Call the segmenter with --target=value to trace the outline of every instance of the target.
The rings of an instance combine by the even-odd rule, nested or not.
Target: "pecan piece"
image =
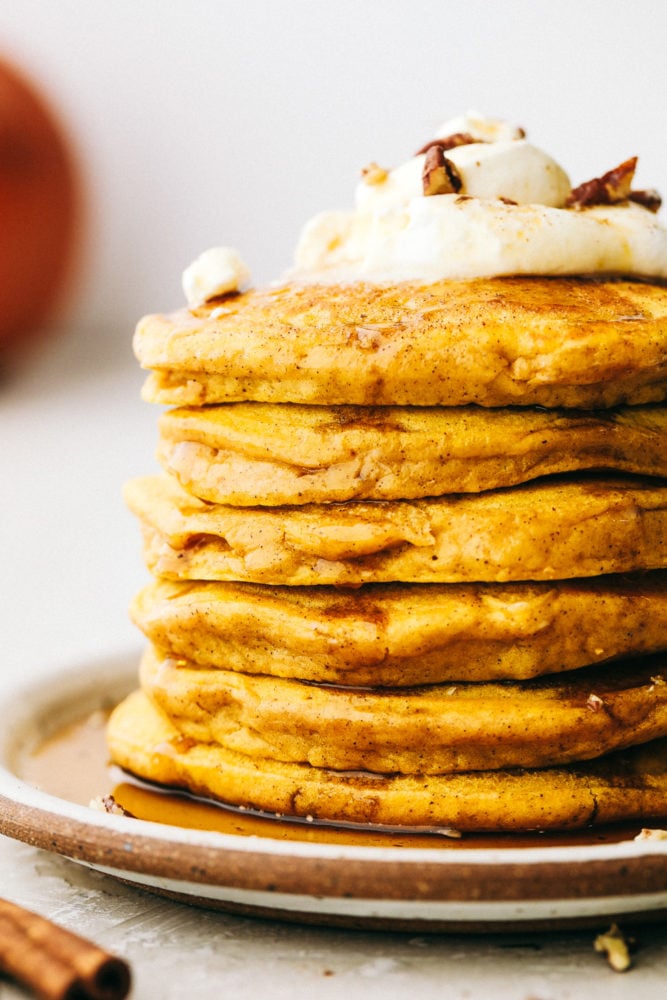
[[[566,201],[566,207],[580,208],[593,205],[606,205],[628,200],[638,158],[634,156],[600,177],[585,182],[572,190]]]
[[[480,143],[484,142],[484,140],[474,138],[470,133],[458,132],[450,135],[444,138],[439,138],[431,140],[422,146],[414,155],[416,156],[426,153],[434,146],[439,146],[445,151],[464,145]]]
[[[658,212],[662,203],[662,197],[654,188],[647,190],[631,190],[629,194],[629,200],[641,205],[645,208],[654,213]]]
[[[594,941],[594,950],[605,955],[610,966],[615,972],[624,972],[631,968],[632,962],[630,953],[635,944],[634,938],[626,937],[616,924],[612,924],[608,931],[597,936]]]
[[[99,796],[91,800],[90,804],[90,808],[100,811],[115,815],[120,815],[132,818],[135,818],[134,815],[117,802],[112,794],[108,794],[103,796]]]
[[[667,830],[656,828],[643,828],[640,833],[633,839],[637,841],[644,840],[667,840]]]
[[[388,171],[374,162],[361,169],[361,175],[363,182],[369,185],[374,185],[382,183],[387,179]]]
[[[423,190],[424,196],[429,196],[460,192],[462,181],[453,164],[445,157],[443,148],[439,144],[430,148],[425,157],[422,173]]]

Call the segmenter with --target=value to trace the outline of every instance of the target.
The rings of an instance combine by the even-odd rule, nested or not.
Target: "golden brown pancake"
[[[488,771],[443,775],[380,775],[365,771],[344,772],[247,756],[212,744],[202,744],[184,737],[139,690],[114,709],[108,728],[109,749],[115,762],[142,778],[246,808],[259,809],[290,816],[355,823],[453,828],[463,831],[509,831],[575,828],[667,814],[667,740],[659,740],[583,763],[555,768]]]
[[[173,579],[230,580],[296,585],[328,584],[355,586],[370,582],[503,582],[515,580],[551,580],[667,567],[667,486],[630,480],[541,481],[504,490],[412,501],[355,501],[339,504],[270,508],[240,508],[208,504],[188,494],[167,475],[134,479],[124,490],[127,503],[143,524],[146,561],[153,574]]]
[[[342,407],[238,403],[204,408],[179,408],[161,414],[158,458],[188,492],[208,501],[238,506],[296,504],[357,499],[409,499],[510,486],[548,474],[597,469],[605,469],[651,476],[667,476],[667,407],[631,407],[589,413],[528,408],[488,409],[477,407]]]
[[[324,586],[294,588],[227,582],[178,582],[155,580],[138,594],[131,605],[132,618],[150,640],[173,656],[200,666],[347,685],[396,686],[458,681],[522,679],[574,669],[618,657],[660,650],[667,646],[667,574],[661,571],[634,576],[606,577],[553,583],[368,585],[352,592]]]
[[[140,675],[141,688],[183,736],[200,744],[217,745],[250,756],[337,770],[365,770],[378,773],[436,774],[520,767],[546,767],[590,759],[612,751],[667,735],[667,654],[525,682],[445,684],[385,690],[333,687],[217,669],[193,668],[187,661],[164,658],[150,646],[144,655]]]
[[[153,371],[143,390],[146,400],[165,404],[196,405],[246,400],[326,404],[454,406],[476,403],[494,407],[516,404],[591,408],[662,401],[667,395],[667,289],[658,284],[578,278],[511,277],[401,284],[285,285],[228,297],[196,310],[144,317],[135,334],[135,352],[142,366]]]

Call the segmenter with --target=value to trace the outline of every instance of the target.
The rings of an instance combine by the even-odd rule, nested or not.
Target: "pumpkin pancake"
[[[186,661],[163,657],[150,646],[144,655],[140,673],[140,687],[186,738],[202,744],[216,744],[246,755],[339,770],[365,770],[381,773],[431,774],[519,767],[543,767],[585,760],[667,735],[667,654],[525,682],[447,684],[383,690],[333,687],[217,669],[193,668]]]
[[[600,468],[644,475],[667,476],[667,407],[637,407],[587,413],[527,408],[499,410],[474,407],[335,407],[239,403],[203,408],[184,408],[167,411],[160,416],[158,458],[188,492],[208,501],[239,506],[297,504],[358,499],[409,499],[510,486],[548,474]]]
[[[441,775],[386,775],[363,771],[340,771],[249,756],[212,744],[199,743],[183,736],[141,691],[136,691],[113,711],[107,730],[111,756],[118,765],[144,779],[242,807],[319,820],[419,827],[446,827],[466,831],[512,831],[572,829],[626,820],[638,820],[667,813],[667,740],[658,740],[586,762],[545,769],[513,769]]]
[[[229,582],[175,582],[156,579],[138,594],[130,606],[133,620],[154,644],[194,665],[346,685],[396,686],[458,681],[521,679],[565,671],[627,655],[657,651],[667,646],[667,574],[660,572],[554,583],[477,584],[371,584],[350,592],[331,587],[291,588]]]
[[[667,397],[667,289],[659,284],[579,278],[510,277],[383,285],[358,282],[337,285],[295,284],[236,294],[195,309],[145,317],[137,326],[134,343],[140,365],[153,371],[144,388],[144,399],[157,403],[195,405],[246,400],[326,404],[457,406],[472,403],[495,407],[515,404],[590,408],[661,401]]]
[[[153,574],[173,579],[230,580],[296,585],[327,584],[354,586],[369,582],[494,582],[560,579],[667,567],[667,487],[633,480],[545,480],[503,490],[411,501],[351,501],[347,503],[270,508],[240,508],[208,504],[188,494],[171,478],[165,475],[133,479],[124,490],[127,503],[143,524],[146,561]]]

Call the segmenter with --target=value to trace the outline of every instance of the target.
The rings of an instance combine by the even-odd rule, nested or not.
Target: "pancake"
[[[248,675],[222,669],[193,668],[187,661],[164,658],[150,646],[142,659],[140,688],[186,738],[202,744],[214,744],[250,756],[337,770],[365,770],[380,773],[427,774],[551,766],[585,760],[667,735],[667,654],[526,682],[447,684],[383,690],[320,686],[299,681]]]
[[[343,504],[269,508],[239,508],[208,504],[189,495],[172,479],[165,475],[135,479],[125,487],[126,502],[143,524],[146,564],[155,575],[176,579],[231,580],[294,585],[330,584],[354,587],[369,582],[503,582],[515,580],[548,580],[667,568],[667,485],[621,480],[541,481],[505,490],[413,501],[353,501]]]
[[[197,309],[147,316],[138,325],[133,343],[141,366],[152,371],[144,387],[144,399],[162,404],[197,405],[245,400],[325,404],[456,406],[474,403],[494,407],[517,404],[590,408],[663,401],[667,396],[667,289],[659,284],[567,278],[513,277],[380,285],[355,282],[340,285],[292,284],[229,296]]]
[[[444,827],[467,831],[516,831],[578,828],[626,820],[638,820],[667,813],[667,740],[659,740],[590,761],[557,768],[488,771],[443,775],[380,775],[365,771],[343,772],[243,755],[214,744],[198,743],[182,735],[141,691],[134,692],[112,712],[107,731],[111,754],[116,763],[139,777],[234,805],[297,817],[334,821],[418,827]]]
[[[362,499],[408,499],[462,492],[474,492],[518,484],[547,474],[602,469],[652,476],[667,476],[667,407],[639,407],[587,413],[527,408],[492,410],[475,407],[342,407],[240,403],[223,406],[172,409],[160,415],[158,456],[167,472],[174,475],[188,492],[208,501],[238,506],[295,504]]]
[[[667,646],[667,574],[659,572],[552,583],[487,584],[369,585],[351,592],[323,586],[294,588],[227,582],[175,582],[156,579],[137,595],[131,605],[131,618],[150,640],[176,659],[183,658],[198,666],[345,685],[396,686],[447,682],[511,679],[519,680],[573,669],[619,657],[659,650]]]

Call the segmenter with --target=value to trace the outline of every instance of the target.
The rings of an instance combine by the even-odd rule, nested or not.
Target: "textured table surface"
[[[667,956],[667,930],[655,926],[634,930],[640,945],[632,970],[623,974],[614,973],[593,949],[593,932],[486,936],[393,934],[311,928],[224,915],[158,899],[58,857],[0,838],[0,867],[3,895],[45,914],[129,959],[135,977],[133,996],[141,1000],[176,1000],[184,997],[206,998],[221,994],[244,1000],[305,996],[321,998],[361,997],[368,1000],[417,996],[426,1000],[585,1000],[603,995],[608,1000],[641,996],[642,1000],[664,1000]],[[0,981],[0,999],[7,1000],[23,994]]]
[[[230,996],[238,1000],[261,997],[382,998],[417,996],[424,1000],[576,1000],[630,998],[664,1000],[667,959],[667,928],[654,925],[633,930],[639,945],[631,972],[616,974],[593,949],[594,931],[490,936],[395,934],[320,929],[228,916],[159,899],[53,855],[0,836],[0,895],[43,913],[126,957],[133,967],[136,1000]],[[125,611],[130,597],[147,579],[140,559],[138,530],[119,499],[123,479],[152,470],[157,410],[138,401],[141,378],[129,354],[127,339],[101,354],[92,336],[78,335],[57,341],[0,390],[0,421],[3,449],[1,539],[5,586],[0,604],[0,628],[4,652],[0,686],[3,691],[30,675],[48,680],[60,668],[140,645]],[[0,1000],[26,995],[0,979]]]

